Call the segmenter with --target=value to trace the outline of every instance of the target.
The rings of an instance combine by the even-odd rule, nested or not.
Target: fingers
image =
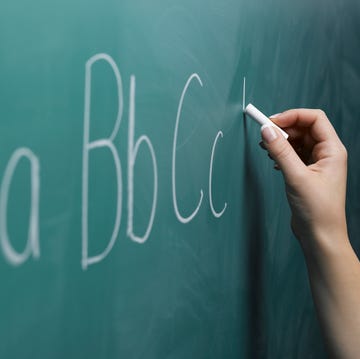
[[[303,162],[307,165],[314,163],[314,159],[313,158],[312,153],[308,148],[303,145],[297,145],[297,144],[290,141],[291,144],[297,154]],[[263,150],[268,151],[265,145],[262,140],[259,144],[259,145]],[[275,161],[274,165],[274,169],[279,170],[281,170],[279,166]],[[267,154],[270,159],[274,161],[274,159],[269,152],[268,154]]]
[[[261,141],[260,143],[259,141],[259,145],[263,150],[267,151],[267,149],[263,141]],[[279,165],[275,162],[273,168],[278,171],[280,170],[280,169]],[[273,160],[274,160],[270,154],[269,153],[267,154],[270,159]]]
[[[272,126],[267,125],[262,127],[262,132],[263,143],[268,151],[270,157],[274,160],[276,164],[275,168],[280,168],[284,175],[286,181],[290,184],[297,182],[299,177],[306,171],[306,166],[297,154],[289,142],[283,137],[278,129]]]
[[[286,131],[289,135],[288,141],[282,136],[280,131],[275,126],[262,126],[262,133],[263,142],[259,145],[268,151],[270,157],[275,163],[274,168],[281,170],[287,184],[294,188],[305,182],[310,178],[307,174],[317,172],[327,173],[334,177],[340,170],[346,173],[347,154],[344,146],[337,135],[333,127],[323,111],[306,109],[290,110],[271,118],[273,122]]]
[[[333,127],[328,119],[326,115],[322,110],[304,109],[293,109],[284,112],[275,116],[276,117],[271,117],[271,120],[278,125],[283,128],[291,127],[300,128],[308,128],[313,139],[318,142],[329,140],[338,140],[337,135]],[[299,132],[299,130],[295,130],[295,134]]]

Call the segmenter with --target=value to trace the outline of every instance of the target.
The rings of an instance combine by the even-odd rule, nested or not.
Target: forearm
[[[327,239],[322,236],[317,236],[312,243],[312,248],[304,248],[304,252],[308,270],[312,292],[319,319],[321,324],[331,357],[344,359],[351,358],[360,358],[360,263],[348,240],[346,230],[339,233],[334,233],[327,235]]]
[[[288,198],[292,213],[292,229],[299,240],[305,254],[314,301],[317,308],[318,315],[331,356],[335,358],[347,359],[360,358],[360,263],[349,242],[347,234],[345,212],[347,161],[347,152],[324,112],[318,110],[296,109],[277,115],[274,121],[290,135],[287,141],[276,128],[262,127],[263,142],[269,154],[283,174]]]

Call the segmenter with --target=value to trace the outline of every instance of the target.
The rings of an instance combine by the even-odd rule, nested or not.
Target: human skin
[[[269,155],[275,162],[275,168],[281,170],[284,178],[287,196],[292,213],[291,224],[292,230],[299,241],[305,257],[313,297],[317,312],[329,353],[334,358],[360,358],[360,263],[348,239],[345,209],[347,167],[347,152],[323,110],[293,109],[271,117],[272,121],[285,130],[289,135],[288,142],[274,126],[263,126],[261,131],[263,140],[262,147],[268,151]]]

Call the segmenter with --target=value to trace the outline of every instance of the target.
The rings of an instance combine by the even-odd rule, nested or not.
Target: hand
[[[263,126],[262,131],[263,143],[269,154],[282,172],[285,180],[288,200],[292,211],[292,229],[304,248],[311,246],[314,239],[324,239],[329,238],[329,234],[339,233],[338,238],[345,238],[341,234],[346,233],[345,204],[347,165],[347,154],[346,150],[324,112],[319,110],[301,109],[287,111],[271,118],[273,122],[286,131],[289,135],[288,142],[275,127]]]

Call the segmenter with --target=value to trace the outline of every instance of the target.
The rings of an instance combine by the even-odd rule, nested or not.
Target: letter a
[[[39,176],[40,166],[39,161],[32,151],[27,148],[19,148],[12,155],[6,168],[1,186],[0,197],[0,233],[1,245],[6,259],[11,265],[18,266],[22,264],[32,255],[35,259],[40,257],[39,238],[39,203],[40,181],[40,174]],[[8,197],[13,176],[19,162],[22,158],[26,158],[30,161],[31,194],[30,219],[29,221],[28,240],[25,250],[21,253],[16,252],[10,243],[7,228],[7,217]]]

